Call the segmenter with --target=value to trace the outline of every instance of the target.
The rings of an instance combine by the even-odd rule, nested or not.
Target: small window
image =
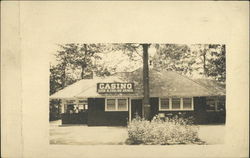
[[[225,111],[225,103],[221,101],[218,101],[217,107],[217,111]]]
[[[84,110],[84,104],[78,104],[79,110]]]
[[[89,109],[88,108],[88,105],[86,103],[85,105],[85,110]]]
[[[169,98],[162,98],[160,101],[160,110],[166,110],[170,109],[169,100]]]
[[[126,99],[121,98],[117,99],[106,99],[105,111],[128,111],[128,100]]]
[[[88,109],[87,106],[88,102],[85,98],[85,100],[79,100],[78,103],[78,107],[80,112],[83,112],[87,110]]]
[[[207,103],[207,111],[216,111],[216,107],[215,102],[210,101],[208,102]]]
[[[114,99],[107,99],[107,110],[114,111],[112,110],[116,110],[116,100]]]
[[[180,109],[181,107],[181,103],[180,98],[172,98],[172,109]]]
[[[73,114],[74,112],[75,114],[74,110],[75,104],[67,104],[67,113]]]
[[[189,97],[191,98],[160,98],[159,103],[159,111],[180,111],[193,110],[193,98]]]
[[[183,98],[183,109],[192,109],[192,98]]]
[[[125,99],[118,99],[118,110],[123,110],[121,111],[126,110],[127,110],[127,100]]]
[[[206,111],[209,112],[215,112],[224,111],[225,109],[225,102],[219,98],[213,97],[207,97],[206,100],[206,108],[207,106]]]

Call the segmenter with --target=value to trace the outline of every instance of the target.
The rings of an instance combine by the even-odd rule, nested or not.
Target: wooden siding
[[[151,112],[151,118],[153,118],[156,114],[163,113],[165,114],[165,117],[170,117],[170,118],[177,115],[177,116],[185,118],[193,117],[193,120],[195,124],[208,124],[221,123],[225,123],[225,119],[226,115],[225,116],[225,111],[219,112],[207,112],[206,109],[206,97],[194,97],[193,102],[194,100],[194,110],[192,111],[182,111],[184,110],[178,111],[159,111],[159,98],[150,98]]]
[[[88,113],[86,112],[82,112],[84,113],[71,114],[67,113],[63,113],[62,116],[62,124],[87,124]]]
[[[185,117],[183,118],[189,117],[194,115],[194,111],[182,111],[184,110],[178,111],[159,111],[159,98],[154,97],[156,98],[152,98],[150,99],[151,111],[151,118],[152,118],[156,115],[160,113],[164,113],[165,117],[170,117],[170,118],[177,115],[178,116]]]
[[[62,124],[87,124],[90,126],[126,126],[129,118],[129,111],[105,111],[105,98],[88,98],[88,109],[85,113],[71,114],[67,114],[69,113],[62,114]],[[150,119],[151,119],[156,115],[160,113],[164,113],[165,117],[170,117],[177,116],[185,118],[192,117],[195,124],[208,124],[221,123],[225,123],[225,119],[226,115],[225,111],[215,112],[206,112],[206,97],[193,97],[194,105],[194,111],[159,111],[159,98],[154,97],[150,99],[151,110]]]
[[[88,101],[88,125],[91,126],[97,126],[101,125],[110,126],[126,126],[128,121],[129,114],[128,111],[105,111],[105,98],[89,98]]]

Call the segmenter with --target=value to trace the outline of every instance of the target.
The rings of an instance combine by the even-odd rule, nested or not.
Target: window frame
[[[128,111],[128,98],[105,98],[105,111],[112,112],[112,111],[115,112]],[[114,99],[115,101],[115,109],[113,110],[108,110],[107,107],[107,100],[109,99]],[[126,109],[124,110],[119,110],[118,107],[118,101],[119,99],[123,99],[126,100]]]
[[[171,100],[171,107],[172,111],[177,111],[183,109],[183,102],[182,98],[174,97],[172,97]],[[177,108],[173,108],[173,100],[172,102],[173,98],[175,99],[179,99],[180,103],[180,108],[179,109]]]
[[[170,111],[172,108],[172,102],[171,98],[163,97],[165,98],[159,98],[159,111]],[[169,101],[169,109],[162,109],[161,106],[161,99],[168,99]]]
[[[222,101],[218,98],[214,97],[209,97],[207,98],[206,99],[206,106],[209,105],[209,106],[212,104],[207,104],[208,99],[212,99],[209,101],[212,101],[214,104],[214,109],[206,109],[206,112],[218,112],[225,111],[225,109],[221,110],[219,108],[219,102],[220,102]],[[224,109],[225,107],[225,102],[224,104]]]
[[[88,109],[87,107],[86,109],[86,104],[88,108],[88,100],[86,99],[79,99],[78,98],[77,103],[78,109],[80,105],[83,105],[83,107],[82,111],[87,111]]]
[[[117,102],[115,98],[106,98],[105,101],[105,111],[116,111],[117,109]],[[108,107],[107,101],[108,99],[113,100],[115,100],[115,109],[114,110],[110,110],[106,107]]]
[[[194,104],[193,97],[159,97],[159,111],[194,111]],[[172,98],[180,98],[180,109],[173,109],[172,106]],[[191,98],[191,108],[189,109],[184,109],[183,106],[183,98]],[[161,99],[169,99],[169,109],[162,109],[161,106]]]
[[[182,105],[182,109],[185,110],[193,110],[194,109],[193,104],[193,97],[184,97],[182,98],[181,99]],[[191,108],[187,109],[184,108],[184,99],[191,99]]]

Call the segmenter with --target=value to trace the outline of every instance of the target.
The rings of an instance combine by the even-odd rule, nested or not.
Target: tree
[[[143,59],[143,97],[143,102],[142,109],[143,117],[146,119],[150,119],[150,107],[149,96],[150,98],[149,89],[149,80],[148,56],[148,49],[150,45],[151,44],[141,43],[125,43],[123,44],[114,44],[112,48],[112,50],[117,51],[121,50],[122,51],[129,56],[131,60],[134,60],[135,56],[138,55]]]
[[[108,68],[102,63],[97,62],[102,59],[101,58],[101,54],[105,53],[108,49],[110,47],[107,43],[107,45],[103,44],[86,44],[70,43],[68,44],[60,44],[58,45],[59,49],[56,53],[55,55],[58,63],[55,65],[51,65],[50,70],[51,92],[53,93],[75,82],[80,79],[89,78],[93,77],[93,71],[99,76],[106,76],[110,75],[113,70],[112,68]]]
[[[182,74],[187,74],[192,75],[197,72],[201,75],[206,78],[212,78],[222,82],[224,82],[226,77],[225,50],[225,45],[215,44],[196,44],[192,45],[168,44],[161,44],[156,47],[156,54],[153,58],[154,67],[157,69],[163,69],[171,71],[176,71]]]
[[[205,76],[203,77],[208,77],[208,70],[207,66],[208,62],[208,58],[210,54],[210,45],[208,44],[194,44],[196,45],[191,45],[191,47],[195,49],[192,50],[195,55],[196,53],[196,70],[198,70],[200,75]]]
[[[71,75],[67,73],[66,72],[64,65],[60,64],[56,65],[50,65],[50,95],[62,89],[66,86],[71,84],[75,82],[78,79],[76,79]]]
[[[70,75],[66,75],[66,71],[64,66],[63,64],[59,64],[54,66],[52,65],[50,65],[50,95],[51,95],[65,87],[67,85],[69,85],[75,82],[76,80]],[[49,113],[50,115],[49,120],[55,120],[60,118],[60,100],[56,99],[52,99],[51,101],[50,99],[50,105],[49,103],[50,109]],[[65,74],[65,76],[62,75]]]
[[[192,47],[196,47],[197,48],[193,51],[197,54],[198,59],[200,59],[197,63],[198,66],[197,67],[198,70],[203,70],[199,72],[202,75],[206,78],[212,78],[216,80],[221,82],[225,82],[226,76],[226,54],[225,45],[217,44],[198,44],[196,45],[192,45]]]
[[[62,49],[58,54],[58,58],[62,60],[61,61],[67,60],[69,62],[72,69],[81,69],[80,79],[89,78],[89,75],[91,75],[93,70],[94,67],[95,69],[95,63],[92,63],[96,60],[101,59],[101,58],[98,54],[102,53],[104,50],[105,46],[102,44],[80,44],[70,43],[72,44],[59,45]],[[67,56],[67,59],[63,58],[64,54],[68,55]]]
[[[142,60],[143,55],[142,54],[142,45],[138,43],[123,43],[121,44],[115,43],[111,45],[109,49],[111,51],[121,51],[125,54],[128,55],[129,59],[132,61],[136,61],[139,59],[136,57],[140,56]]]
[[[80,75],[80,79],[86,78],[93,74],[92,72],[95,67],[97,71],[102,71],[102,73],[99,72],[98,74],[103,75],[109,75],[108,70],[104,68],[105,69],[100,69],[101,66],[97,66],[93,61],[100,58],[97,54],[102,52],[103,48],[103,45],[99,44],[76,44],[72,43],[70,44],[58,45],[60,49],[55,55],[58,63],[55,65],[50,65],[50,95],[56,92],[77,81],[79,78],[76,70],[80,69],[81,71]],[[50,119],[54,119],[59,118],[60,110],[60,100],[50,100]]]
[[[51,95],[59,90],[63,87],[62,82],[63,82],[62,79],[62,70],[61,72],[60,67],[59,65],[55,66],[50,65],[50,95]]]
[[[183,74],[187,74],[187,73],[191,74],[193,70],[192,64],[193,65],[194,64],[196,60],[195,59],[196,55],[192,52],[191,52],[189,47],[188,45],[180,44],[158,44],[160,45],[156,45],[156,53],[152,60],[153,60],[154,68],[161,70],[163,69],[166,70],[171,71],[175,71],[179,72]]]
[[[150,104],[149,97],[150,99],[149,86],[149,76],[148,59],[148,49],[150,45],[151,44],[141,44],[143,48],[143,108],[142,112],[143,110],[143,115],[145,119],[150,119]]]
[[[61,46],[61,50],[57,51],[57,54],[55,54],[56,58],[59,63],[57,65],[57,70],[60,71],[61,79],[62,84],[61,82],[62,89],[63,88],[67,86],[66,83],[67,81],[66,76],[67,78],[66,74],[66,70],[69,65],[70,65],[72,56],[71,51],[65,48],[68,48],[62,45],[59,45],[60,48]]]
[[[212,49],[211,53],[211,57],[212,58],[208,59],[208,64],[207,75],[214,78],[215,79],[221,82],[225,82],[226,78],[226,50],[225,45],[211,45],[210,48]]]

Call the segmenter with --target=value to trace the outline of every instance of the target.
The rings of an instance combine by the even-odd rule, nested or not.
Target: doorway
[[[131,118],[133,119],[137,116],[143,117],[142,116],[142,99],[131,99]]]

